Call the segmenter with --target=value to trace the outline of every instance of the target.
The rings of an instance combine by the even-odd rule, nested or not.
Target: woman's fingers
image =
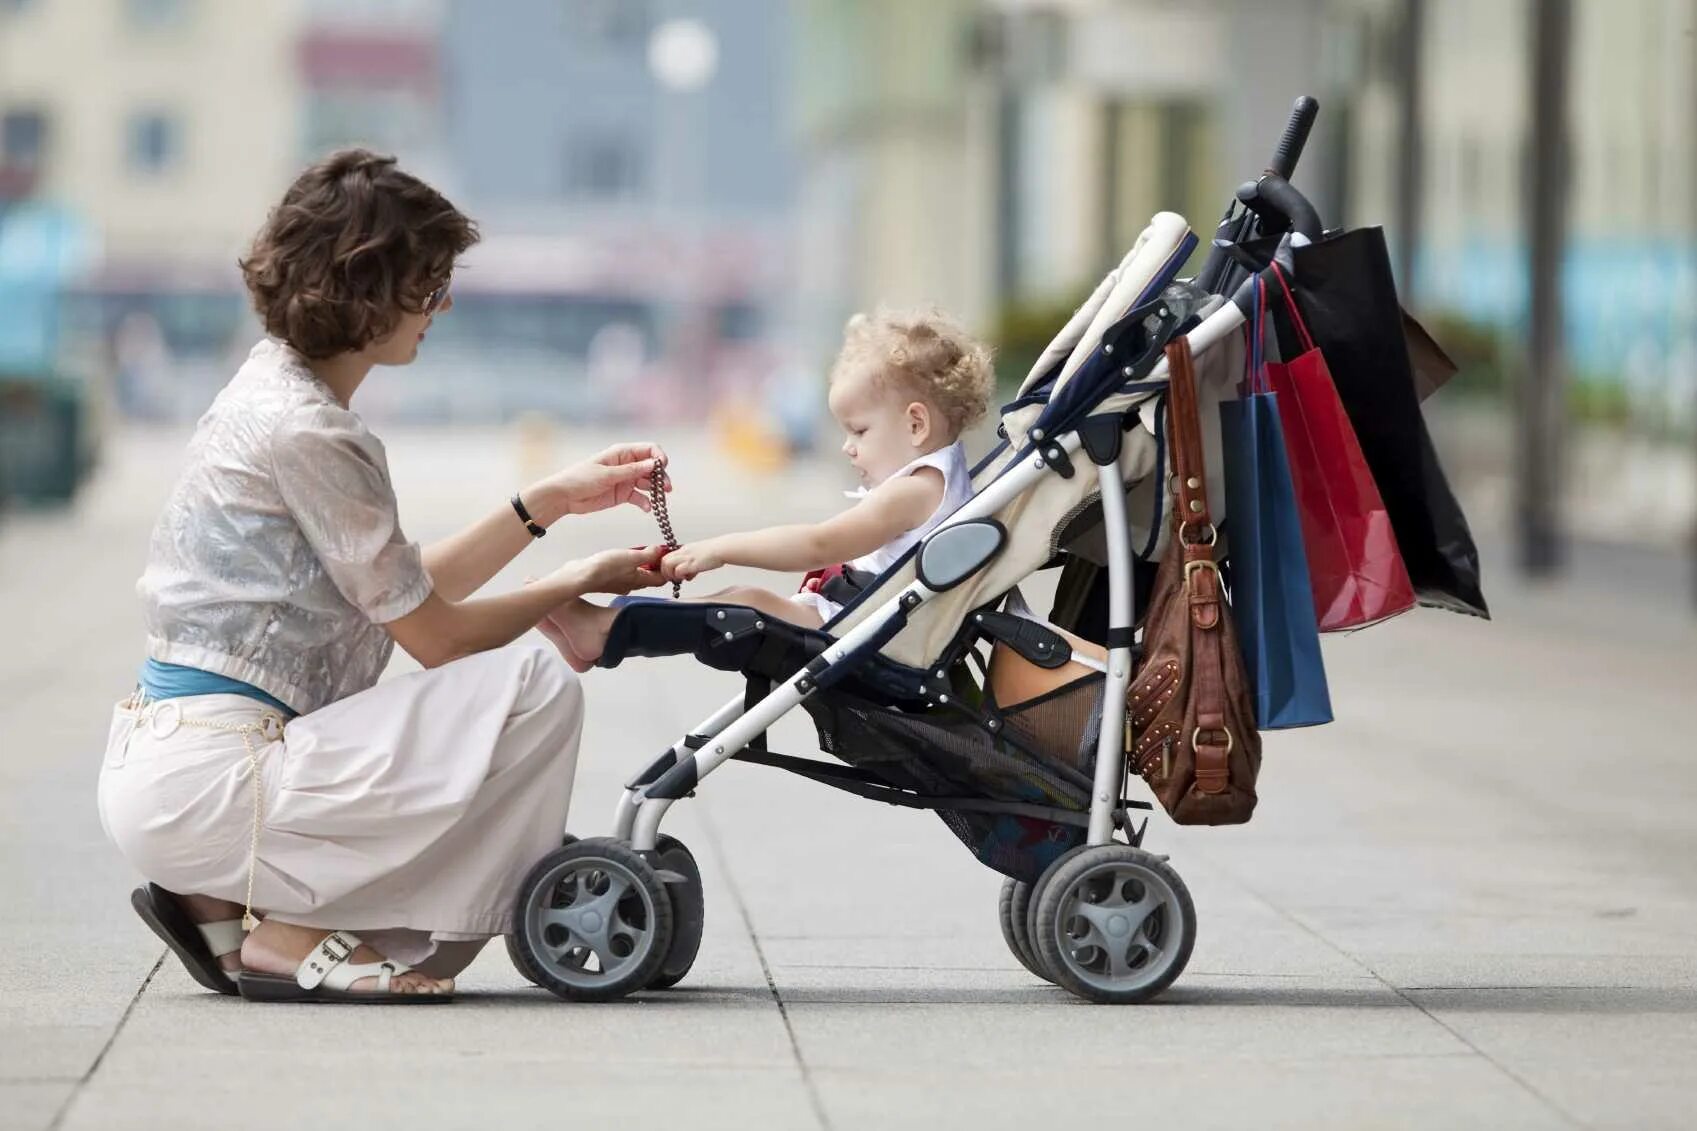
[[[615,444],[605,449],[595,458],[596,462],[606,465],[626,464],[643,461],[653,461],[666,462],[665,451],[657,444],[645,442]]]

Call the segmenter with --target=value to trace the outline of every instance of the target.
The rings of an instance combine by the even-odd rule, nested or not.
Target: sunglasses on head
[[[422,309],[424,315],[432,315],[438,310],[449,295],[452,281],[451,277],[428,294]]]

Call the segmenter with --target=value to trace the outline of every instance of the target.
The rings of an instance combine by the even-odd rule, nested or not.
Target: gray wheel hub
[[[1178,932],[1167,929],[1172,916],[1181,913],[1176,894],[1161,874],[1131,862],[1112,861],[1098,865],[1076,879],[1064,896],[1055,924],[1061,957],[1077,979],[1107,991],[1130,991],[1154,983],[1166,973],[1179,948]]]
[[[643,960],[654,943],[655,910],[647,892],[615,862],[592,859],[565,861],[534,890],[547,894],[546,900],[533,900],[527,909],[525,929],[534,954],[549,964],[552,973],[569,984],[594,985]]]

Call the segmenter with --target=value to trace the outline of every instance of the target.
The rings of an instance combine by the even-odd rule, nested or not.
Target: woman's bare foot
[[[332,932],[286,923],[268,917],[246,937],[240,956],[242,965],[250,971],[293,976],[317,944]],[[415,970],[393,976],[390,985],[390,993],[451,993],[454,987],[453,979],[435,979]],[[368,946],[361,945],[348,960],[352,964],[383,962],[386,958]],[[377,978],[365,976],[348,988],[355,992],[371,992],[377,990]]]
[[[207,896],[178,894],[175,898],[192,921],[199,924],[241,919],[243,915],[243,907],[239,904]],[[219,966],[227,973],[233,975],[240,972],[243,967],[240,952],[232,952],[218,958]]]
[[[601,606],[575,598],[553,610],[542,623],[553,627],[553,633],[539,625],[546,637],[553,641],[571,667],[578,672],[588,671],[601,656],[612,624],[620,612],[617,608]]]

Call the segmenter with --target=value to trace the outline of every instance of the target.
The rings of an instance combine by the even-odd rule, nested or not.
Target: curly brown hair
[[[456,258],[478,241],[477,226],[433,188],[397,168],[395,159],[357,148],[337,152],[304,171],[289,188],[238,265],[265,331],[313,360],[361,349],[393,332],[403,312],[420,313],[430,293],[448,281]]]
[[[845,326],[843,346],[829,376],[833,383],[851,372],[868,371],[875,381],[923,399],[939,410],[952,438],[984,416],[995,385],[991,350],[939,311],[896,312],[881,309],[869,314],[855,314]]]

